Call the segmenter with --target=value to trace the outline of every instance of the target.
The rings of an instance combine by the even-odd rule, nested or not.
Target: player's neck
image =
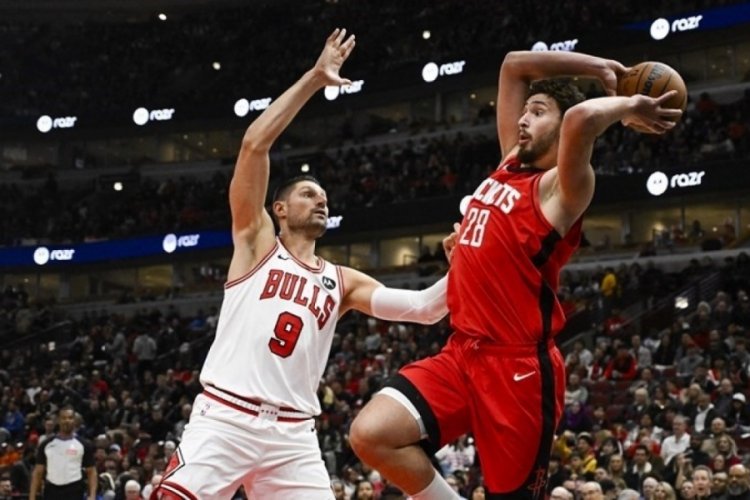
[[[319,259],[315,254],[315,239],[312,240],[305,236],[289,232],[283,233],[283,232],[279,234],[279,238],[284,247],[298,260],[311,267],[316,267],[320,264]]]

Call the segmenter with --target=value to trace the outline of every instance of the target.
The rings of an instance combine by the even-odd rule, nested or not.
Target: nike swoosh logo
[[[531,371],[531,372],[523,374],[515,373],[513,376],[513,380],[517,382],[525,379],[535,374],[537,372],[535,371]]]
[[[280,254],[277,257],[282,260],[288,260],[291,259],[287,256],[284,256]]]

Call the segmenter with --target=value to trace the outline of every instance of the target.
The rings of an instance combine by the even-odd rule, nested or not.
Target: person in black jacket
[[[726,500],[750,500],[750,485],[748,481],[748,470],[743,464],[737,464],[730,467],[728,473],[728,481],[726,495]]]

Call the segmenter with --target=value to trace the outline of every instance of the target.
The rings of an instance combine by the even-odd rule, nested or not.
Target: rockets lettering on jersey
[[[270,268],[266,282],[258,300],[277,298],[290,301],[307,308],[317,319],[318,328],[323,328],[330,318],[334,307],[336,303],[332,296],[314,283],[308,283],[307,278],[286,271]],[[336,286],[334,281],[324,277],[324,287],[332,289]]]
[[[509,184],[500,182],[490,177],[483,181],[473,194],[473,198],[486,205],[490,205],[498,207],[504,214],[509,214],[512,210],[516,201],[520,199],[521,193]]]

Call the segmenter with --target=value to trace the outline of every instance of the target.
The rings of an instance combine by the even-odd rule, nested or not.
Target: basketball
[[[666,64],[658,62],[642,62],[630,68],[624,75],[619,78],[617,88],[617,94],[621,96],[631,96],[637,93],[653,97],[658,97],[671,90],[677,90],[676,95],[664,103],[664,107],[685,110],[687,103],[687,88],[679,73]]]

